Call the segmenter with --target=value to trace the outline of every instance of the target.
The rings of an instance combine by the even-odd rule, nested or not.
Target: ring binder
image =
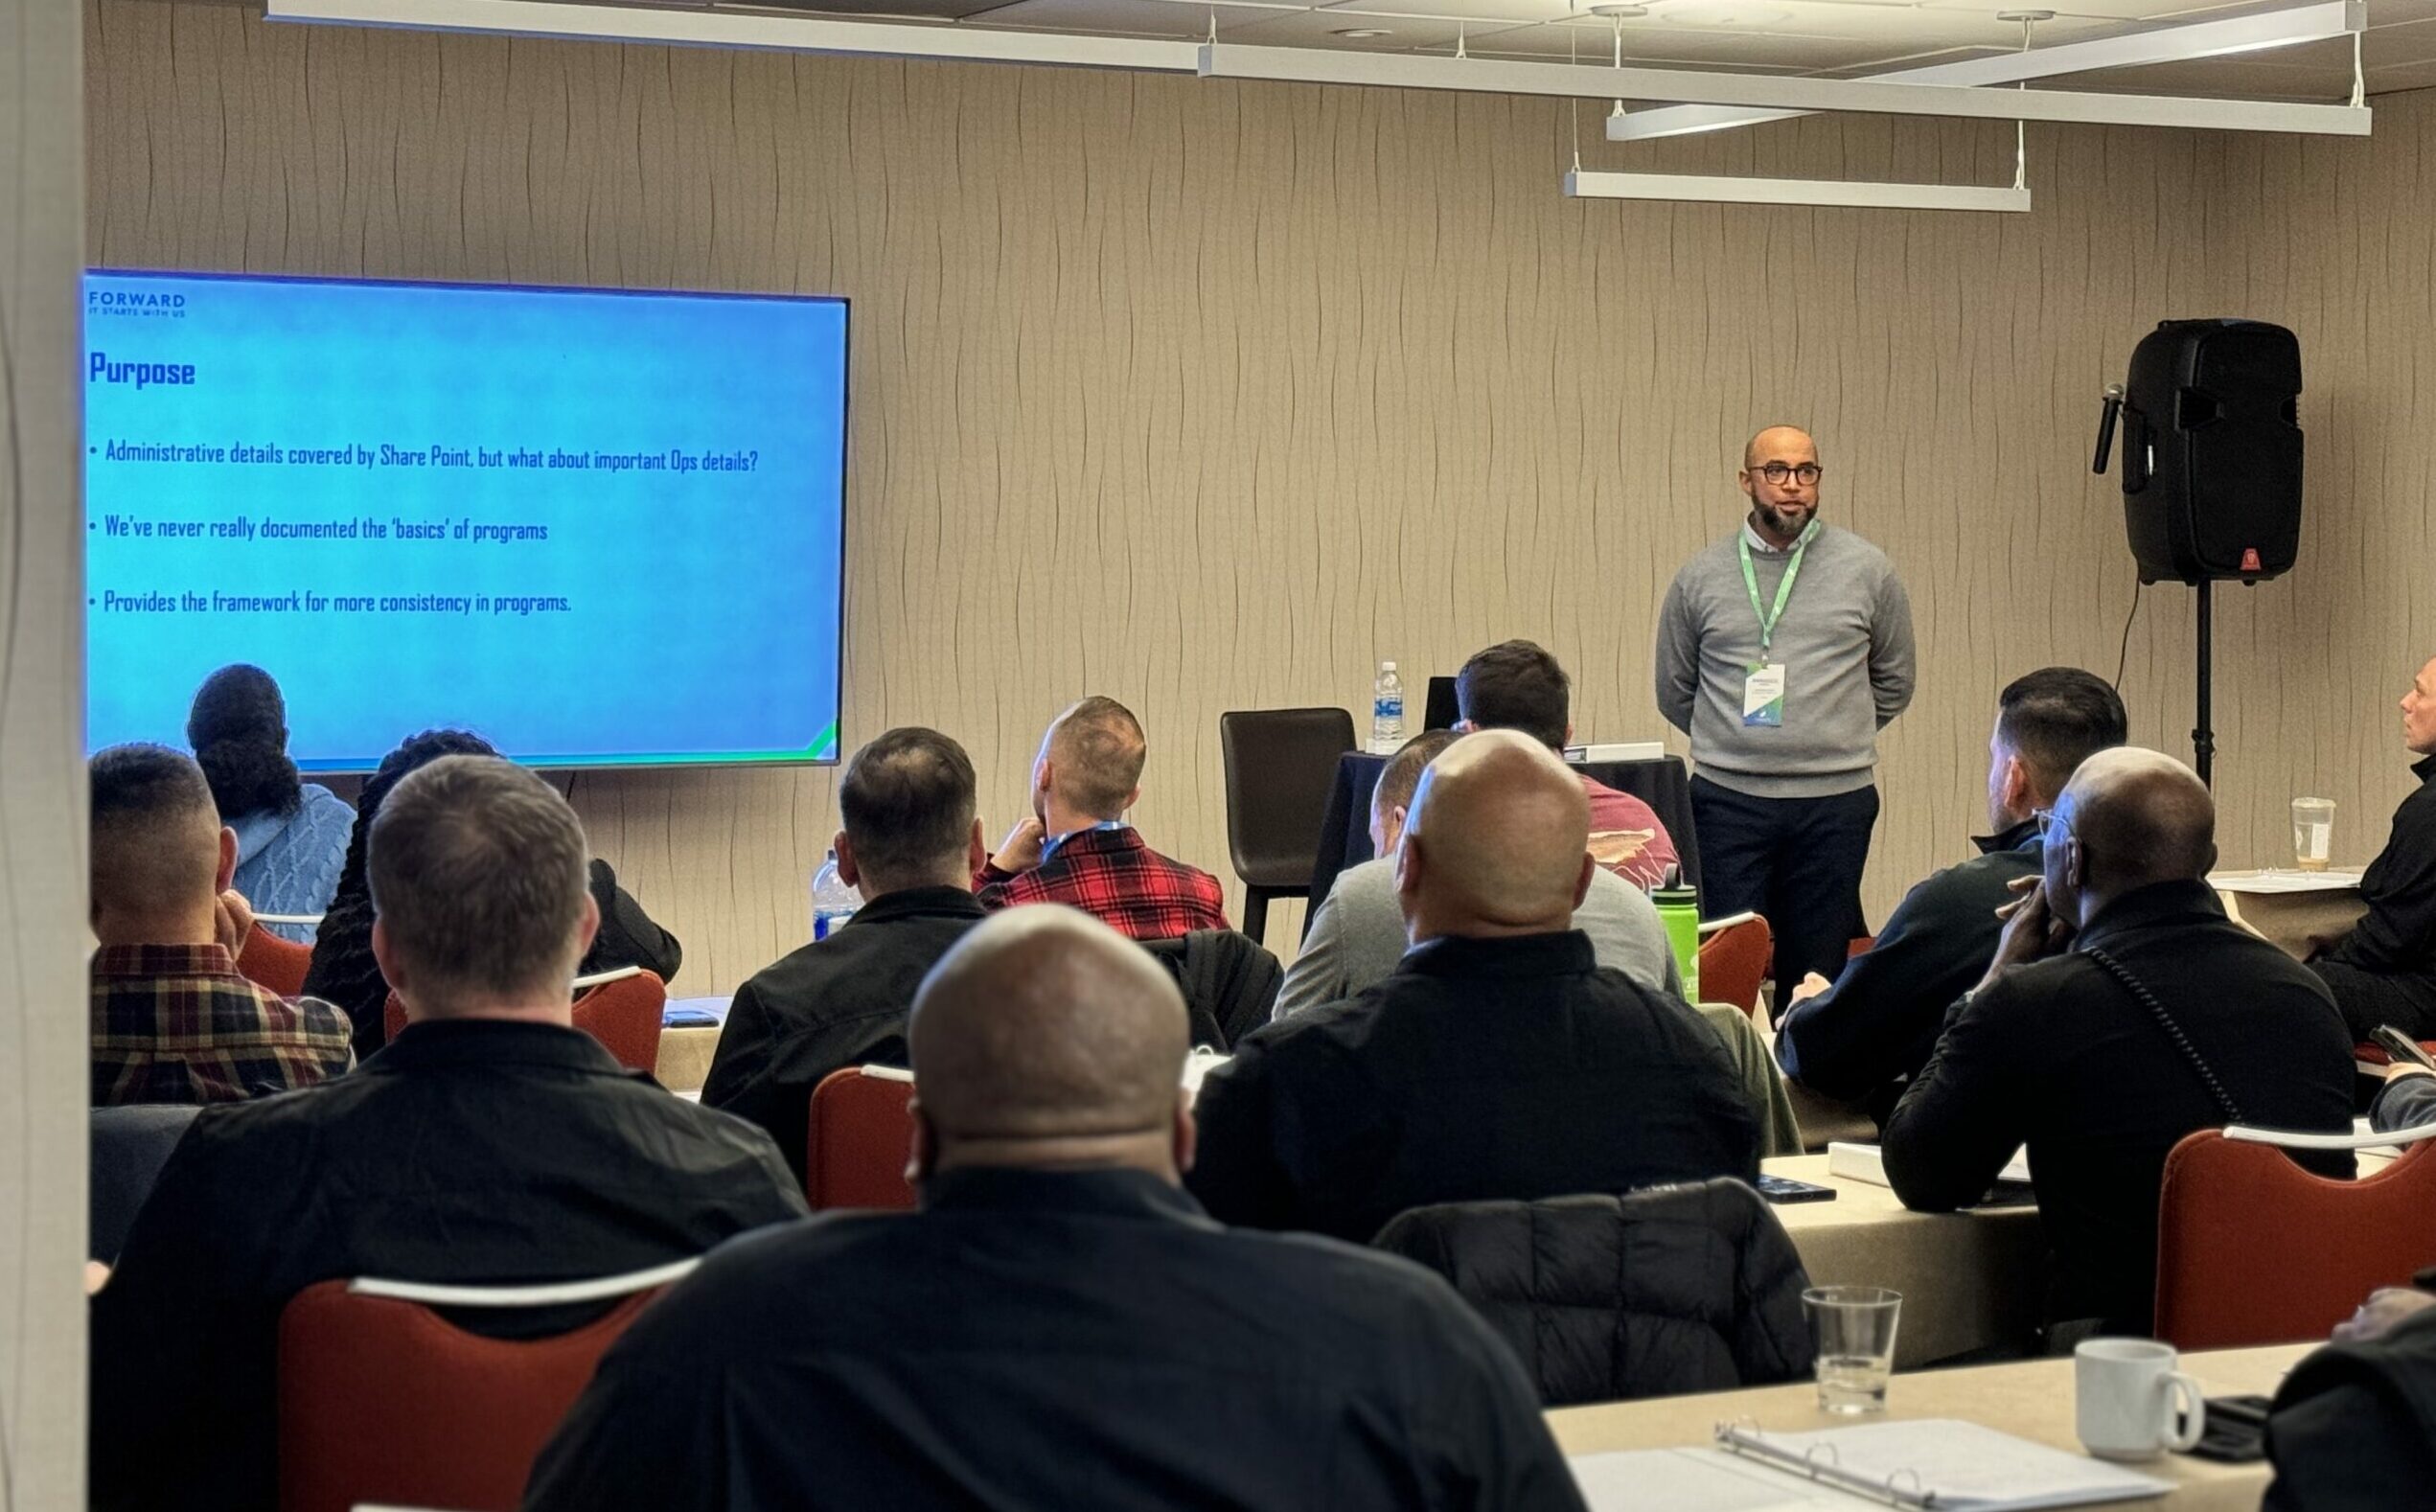
[[[1813,1443],[1798,1456],[1769,1442],[1749,1419],[1714,1424],[1713,1440],[1724,1449],[1895,1507],[1927,1509],[1940,1505],[1937,1492],[1923,1488],[1918,1474],[1908,1469],[1899,1470],[1881,1480],[1842,1468],[1834,1445],[1823,1442]],[[1913,1485],[1907,1489],[1896,1483],[1903,1477],[1910,1476]],[[1817,1456],[1822,1450],[1827,1451],[1824,1461]]]

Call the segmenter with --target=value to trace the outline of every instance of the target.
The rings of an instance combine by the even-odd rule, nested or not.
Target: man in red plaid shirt
[[[1147,745],[1139,722],[1122,704],[1095,695],[1068,709],[1050,725],[1032,771],[1033,816],[1019,823],[974,882],[977,900],[987,910],[1041,901],[1062,903],[1087,912],[1134,940],[1169,939],[1199,929],[1228,929],[1221,886],[1212,875],[1152,851],[1124,816],[1138,799]]]
[[[252,928],[252,914],[241,896],[227,890],[237,859],[236,836],[222,824],[204,774],[191,757],[160,745],[128,745],[100,752],[89,763],[92,927],[100,946],[90,965],[91,1101],[96,1107],[136,1103],[217,1104],[309,1086],[344,1072],[352,1063],[350,1021],[338,1008],[312,997],[285,998],[241,975],[235,961]]]

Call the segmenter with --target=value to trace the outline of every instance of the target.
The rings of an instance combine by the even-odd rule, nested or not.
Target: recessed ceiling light
[[[1386,29],[1364,28],[1338,29],[1331,34],[1353,39],[1371,39],[1391,35],[1390,31]]]
[[[1590,6],[1591,13],[1604,18],[1619,19],[1640,18],[1648,15],[1648,7],[1643,4],[1610,3]]]

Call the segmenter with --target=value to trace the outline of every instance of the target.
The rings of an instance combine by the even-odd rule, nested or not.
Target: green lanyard
[[[1737,535],[1737,546],[1743,580],[1760,630],[1760,662],[1766,662],[1774,632],[1789,599],[1807,546],[1819,532],[1820,522],[1814,517],[1798,538],[1776,593],[1772,607],[1762,607],[1747,531]]]

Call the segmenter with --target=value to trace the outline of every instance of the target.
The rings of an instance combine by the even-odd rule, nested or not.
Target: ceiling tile
[[[1278,11],[1264,7],[1219,4],[1177,4],[1162,0],[1017,0],[981,15],[978,24],[1038,30],[1068,30],[1079,33],[1186,39],[1207,34],[1213,10],[1223,32],[1233,26],[1273,18]]]
[[[1698,64],[1825,70],[1860,64],[1878,55],[1882,44],[1867,39],[1785,30],[1751,31],[1682,28],[1636,23],[1623,29],[1622,46],[1625,62],[1662,67],[1692,66]],[[1498,49],[1566,57],[1577,47],[1583,59],[1605,63],[1615,56],[1615,34],[1611,26],[1566,23],[1516,29],[1495,34]]]
[[[2364,39],[2363,54],[2365,66],[2372,70],[2401,65],[2436,60],[2436,18],[2394,25],[2379,25],[2371,29]]]
[[[787,5],[832,14],[958,16],[1007,29],[1178,38],[1205,35],[1214,15],[1220,34],[1244,43],[1444,54],[1459,45],[1479,56],[1604,61],[1613,55],[1616,28],[1585,14],[1590,0],[1334,0],[1322,7],[1198,0],[825,0],[817,4]],[[1622,23],[1624,58],[1646,66],[1862,76],[2015,50],[2020,27],[1995,18],[2013,0],[1646,0],[1649,14]],[[2352,87],[2348,42],[2334,39],[2270,53],[2080,75],[2054,80],[2057,87],[2167,94],[2334,101]],[[2436,0],[2374,0],[2364,55],[2372,92],[2436,84]],[[2247,1],[2193,4],[2187,0],[2063,0],[2072,8],[2036,29],[2037,45],[2058,45],[2263,9]],[[1355,29],[1379,29],[1385,36],[1354,39],[1341,34]]]
[[[1405,16],[1379,16],[1325,11],[1271,12],[1231,25],[1221,23],[1221,35],[1232,41],[1257,45],[1326,47],[1364,52],[1401,52],[1443,46],[1452,50],[1463,27],[1452,20]],[[1350,29],[1385,31],[1386,36],[1358,38],[1337,34]],[[1506,23],[1492,23],[1486,30],[1496,30]]]

